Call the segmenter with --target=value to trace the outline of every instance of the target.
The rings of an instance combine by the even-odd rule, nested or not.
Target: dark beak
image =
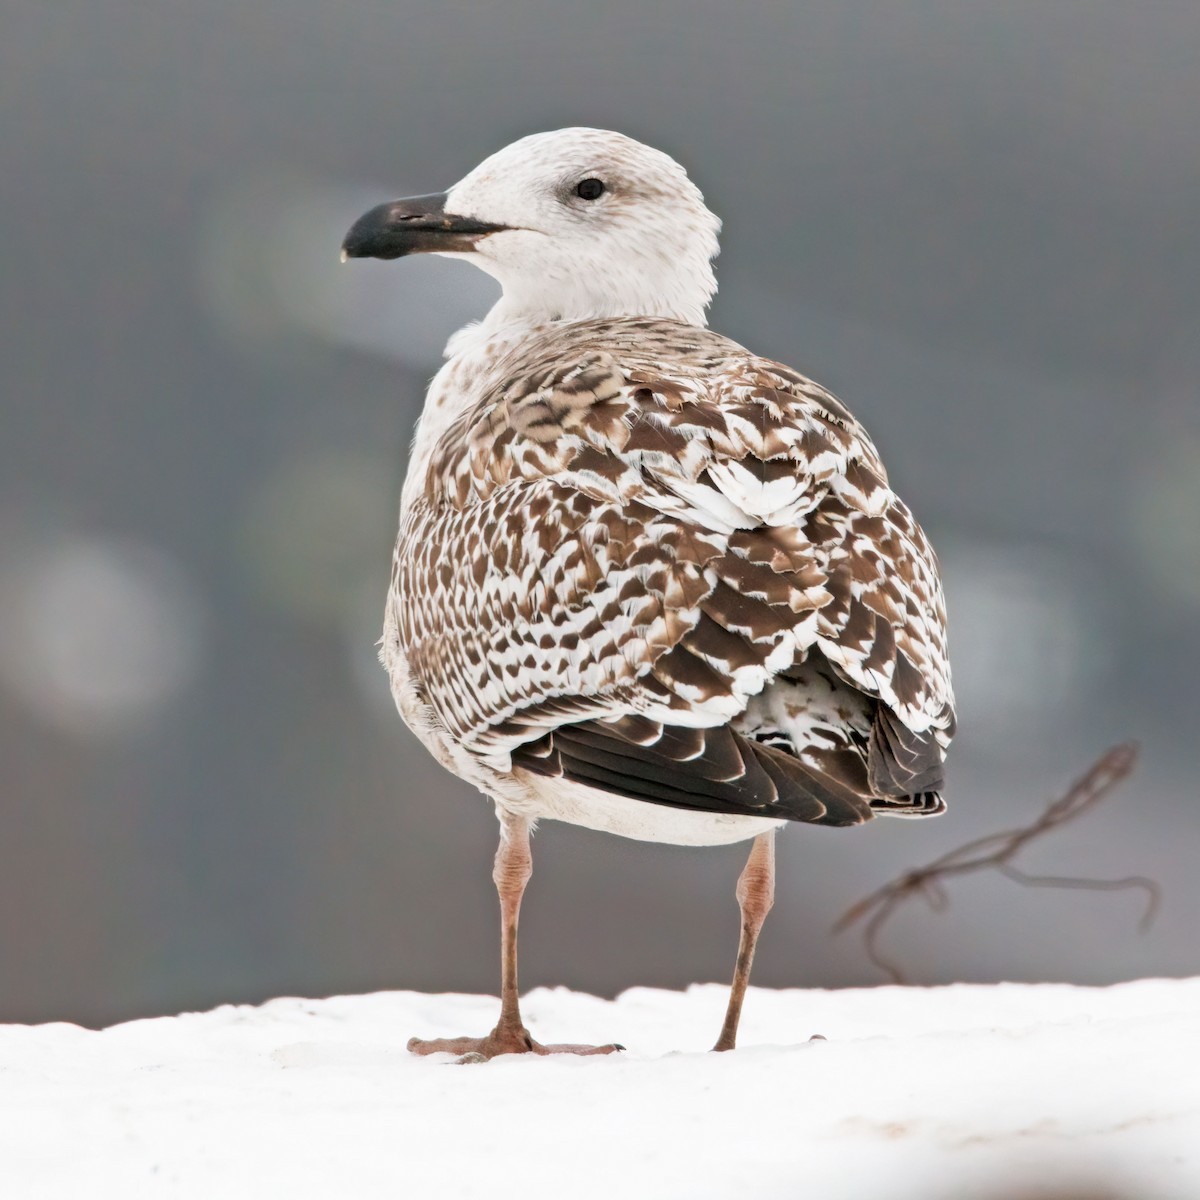
[[[342,259],[367,257],[394,259],[416,253],[446,251],[470,251],[482,237],[507,228],[444,212],[446,193],[440,193],[397,200],[376,206],[357,220],[346,235],[342,247]]]

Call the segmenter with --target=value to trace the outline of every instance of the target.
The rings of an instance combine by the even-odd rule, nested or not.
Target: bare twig
[[[934,911],[943,911],[949,903],[943,882],[951,877],[991,867],[1022,885],[1100,890],[1141,889],[1146,895],[1146,906],[1138,926],[1143,932],[1153,920],[1161,897],[1158,883],[1138,875],[1115,880],[1030,875],[1012,865],[1011,860],[1030,842],[1085,813],[1132,772],[1139,748],[1131,741],[1107,750],[1060,798],[1052,802],[1037,820],[1025,827],[976,839],[920,868],[912,869],[850,907],[833,927],[836,933],[862,921],[867,957],[897,983],[906,982],[900,969],[880,953],[878,939],[884,925],[904,902],[914,896],[922,896]]]

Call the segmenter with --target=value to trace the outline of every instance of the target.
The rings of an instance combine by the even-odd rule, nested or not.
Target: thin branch
[[[899,907],[910,898],[920,895],[934,911],[943,911],[950,902],[943,882],[950,877],[991,868],[1025,886],[1075,888],[1091,890],[1142,890],[1147,902],[1138,929],[1145,931],[1156,916],[1161,894],[1158,883],[1139,875],[1115,880],[1030,875],[1012,865],[1011,860],[1030,842],[1087,812],[1132,772],[1139,752],[1136,743],[1128,742],[1108,750],[1060,798],[1050,803],[1039,818],[1026,827],[980,837],[946,854],[923,867],[910,870],[851,906],[833,926],[836,933],[862,921],[865,949],[870,960],[897,983],[906,982],[900,969],[880,952],[878,942],[883,927]]]

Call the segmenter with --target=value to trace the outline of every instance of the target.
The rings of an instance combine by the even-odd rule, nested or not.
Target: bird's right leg
[[[500,841],[494,861],[493,876],[500,902],[501,926],[501,1012],[496,1027],[487,1036],[434,1039],[409,1039],[408,1050],[419,1055],[448,1052],[459,1056],[462,1061],[483,1061],[505,1053],[536,1053],[606,1054],[623,1048],[615,1044],[596,1046],[568,1044],[542,1045],[533,1041],[520,1016],[517,959],[517,933],[521,900],[532,871],[528,818],[511,813],[497,806],[501,829]]]
[[[736,889],[742,921],[738,955],[725,1020],[714,1050],[721,1051],[734,1049],[739,1022],[759,933],[766,916],[774,902],[775,852],[775,833],[773,829],[756,837]]]

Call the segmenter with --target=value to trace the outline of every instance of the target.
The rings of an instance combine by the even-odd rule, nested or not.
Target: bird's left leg
[[[501,1012],[496,1027],[487,1036],[437,1039],[409,1039],[408,1050],[419,1055],[447,1052],[459,1055],[462,1061],[483,1061],[505,1053],[537,1053],[607,1054],[623,1048],[615,1044],[596,1046],[568,1044],[546,1046],[535,1042],[524,1025],[520,1014],[517,963],[517,933],[519,914],[524,891],[532,872],[532,862],[528,819],[498,807],[502,835],[494,861],[493,876],[500,902],[501,924]]]
[[[714,1051],[734,1050],[740,1016],[759,934],[763,923],[774,902],[775,848],[775,830],[756,836],[746,864],[739,878],[736,891],[741,913],[741,930],[738,955],[725,1019]]]

